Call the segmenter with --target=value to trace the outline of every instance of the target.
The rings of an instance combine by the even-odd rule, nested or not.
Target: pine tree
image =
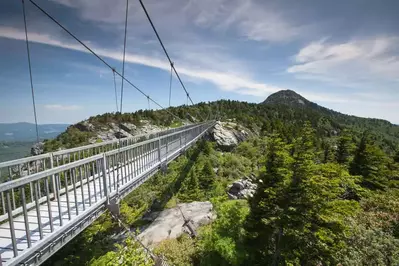
[[[213,167],[210,161],[211,160],[206,160],[203,166],[202,170],[200,174],[199,180],[199,184],[200,188],[204,190],[208,190],[211,189],[214,183],[216,176],[215,171],[214,173]]]
[[[203,146],[203,151],[204,155],[209,156],[213,151],[212,143],[209,141],[204,141]]]
[[[345,188],[350,188],[351,192],[357,189],[352,177],[341,166],[334,164],[317,165],[315,162],[316,158],[314,139],[314,131],[310,125],[310,123],[306,123],[299,138],[295,142],[295,148],[293,168],[293,177],[286,194],[286,196],[289,201],[285,212],[286,222],[281,239],[281,243],[276,253],[285,260],[286,264],[314,265],[323,260],[327,264],[337,264],[330,253],[342,245],[338,241],[342,236],[345,222],[337,218],[345,215],[357,206],[355,202],[338,201],[346,192]],[[332,214],[336,214],[334,218],[329,218]]]
[[[306,234],[312,226],[314,212],[313,211],[314,204],[310,188],[312,185],[312,178],[315,174],[317,169],[316,168],[315,159],[316,157],[314,145],[314,131],[309,123],[305,123],[300,136],[295,142],[294,162],[292,167],[293,173],[293,177],[287,192],[287,197],[290,202],[286,214],[288,216],[286,229],[283,242],[290,245],[298,246],[302,252],[298,252],[296,256],[288,250],[283,250],[283,255],[288,256],[286,260],[291,261],[297,259],[297,257],[307,260],[305,254],[314,247],[310,244],[315,242],[311,234]],[[305,251],[305,246],[307,250]]]
[[[399,163],[399,150],[398,150],[395,155],[394,157],[394,161],[397,163]]]
[[[330,141],[326,140],[328,139],[323,139],[322,142],[321,147],[323,151],[322,157],[322,161],[323,163],[334,162],[335,160],[335,156],[336,156],[334,147],[333,146]]]
[[[365,187],[372,189],[384,189],[387,187],[388,179],[387,158],[383,151],[379,147],[374,144],[374,142],[368,132],[364,132],[360,142],[356,150],[354,158],[350,166],[350,173],[353,175],[360,175],[363,177],[362,184]]]
[[[287,205],[286,192],[287,185],[292,177],[290,166],[292,159],[289,154],[288,147],[279,136],[274,135],[269,139],[268,148],[269,148],[266,160],[266,171],[260,175],[260,181],[255,194],[250,203],[251,210],[246,223],[246,228],[248,232],[248,244],[251,256],[254,262],[266,260],[270,261],[274,259],[276,248],[279,244],[279,240],[281,236],[282,228],[284,228],[284,211]]]
[[[184,180],[181,191],[180,190],[179,197],[180,199],[186,202],[192,201],[196,201],[201,199],[201,192],[199,188],[199,182],[196,172],[195,174],[195,169],[191,169],[189,173],[187,178]]]
[[[294,176],[293,181],[294,185],[300,184],[304,180],[311,174],[314,172],[315,160],[316,154],[315,156],[314,139],[314,130],[309,122],[306,122],[302,130],[301,136],[296,140],[294,157],[295,161],[293,171],[294,169]]]
[[[352,141],[352,138],[349,131],[348,130],[344,130],[338,141],[337,145],[336,158],[337,162],[348,166],[352,158],[352,153],[355,147]]]

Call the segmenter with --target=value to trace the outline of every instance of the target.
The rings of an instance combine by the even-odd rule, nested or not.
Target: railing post
[[[165,150],[166,154],[166,162],[167,164],[168,153],[168,149],[169,137],[167,137],[166,140],[166,152]]]
[[[10,227],[10,231],[12,243],[12,246],[14,257],[17,257],[18,255],[17,243],[16,238],[14,227],[14,223],[13,219],[11,203],[10,194],[8,190],[6,192],[7,207],[8,217]]]
[[[102,168],[103,176],[102,174],[103,180],[103,187],[104,195],[107,199],[106,204],[109,204],[109,195],[107,177],[107,170],[106,159],[106,155],[104,152],[102,159]]]
[[[158,143],[158,157],[160,163],[161,161],[161,139],[159,136]]]
[[[180,150],[182,146],[182,132],[180,132],[179,136],[180,136],[179,140],[180,138]]]
[[[53,196],[55,200],[57,199],[56,186],[55,174],[54,176],[53,174],[51,177],[52,188],[53,192]],[[51,153],[50,156],[50,169],[53,169],[54,165],[54,160],[53,153]]]

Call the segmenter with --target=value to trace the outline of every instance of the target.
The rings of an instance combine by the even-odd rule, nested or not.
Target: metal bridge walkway
[[[3,222],[0,226],[0,257],[3,265],[39,265],[48,258],[90,224],[107,209],[108,205],[117,199],[122,198],[144,182],[164,165],[176,158],[181,152],[195,143],[207,130],[213,126],[215,122],[209,122],[187,128],[159,137],[86,158],[1,184],[0,191],[5,197],[2,207],[6,214],[0,217]]]

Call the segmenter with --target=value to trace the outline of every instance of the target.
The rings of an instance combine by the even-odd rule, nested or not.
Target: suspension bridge
[[[14,178],[0,185],[1,208],[0,225],[0,254],[3,265],[39,265],[89,225],[100,215],[109,208],[115,209],[118,201],[136,188],[191,146],[215,124],[211,121],[173,130],[173,132],[163,132],[158,136],[132,144],[128,144],[129,139],[125,141],[125,146],[119,148],[119,141],[100,145],[96,144],[68,150],[25,158],[8,162],[0,163],[0,169],[8,171],[7,178]]]
[[[118,215],[120,200],[160,170],[164,170],[168,164],[190,147],[215,125],[215,119],[204,119],[199,113],[196,122],[185,126],[156,133],[109,141],[0,163],[0,265],[39,265],[45,261],[106,211],[110,210],[113,215]],[[128,20],[129,0],[126,1],[123,55],[121,59],[122,63],[122,72],[118,71],[55,18],[33,0],[21,0],[24,25],[34,120],[36,125],[37,143],[40,139],[37,128],[38,122],[36,110],[34,85],[31,68],[31,59],[29,45],[29,35],[26,14],[26,1],[58,26],[113,72],[116,112],[121,114],[123,110],[124,84],[138,91],[148,103],[149,110],[151,101],[159,109],[163,109],[176,121],[187,122],[156,101],[149,95],[132,83],[125,75],[125,60]],[[177,78],[187,98],[187,104],[194,103],[159,35],[142,0],[138,0],[170,64],[169,101],[170,108],[173,73]],[[118,101],[116,78],[121,78],[120,100]],[[187,116],[196,117],[187,112]]]

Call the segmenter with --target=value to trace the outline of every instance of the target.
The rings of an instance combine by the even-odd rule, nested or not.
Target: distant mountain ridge
[[[270,95],[263,103],[264,104],[285,104],[297,106],[306,106],[314,104],[308,100],[294,91],[290,90],[282,90],[277,92]]]
[[[303,108],[307,108],[315,110],[329,116],[336,118],[346,118],[344,119],[350,118],[358,120],[366,120],[371,123],[372,121],[389,125],[395,125],[390,122],[386,120],[377,118],[369,118],[354,116],[355,115],[344,114],[334,110],[326,108],[308,100],[299,94],[294,91],[290,90],[282,90],[268,96],[266,100],[260,104],[273,105],[287,105],[291,107],[298,108],[298,107]]]
[[[0,141],[36,141],[36,131],[35,124],[31,123],[23,122],[17,123],[0,123]],[[69,125],[67,124],[42,124],[38,126],[39,132],[39,136],[41,140],[54,138],[61,133],[64,132]]]

